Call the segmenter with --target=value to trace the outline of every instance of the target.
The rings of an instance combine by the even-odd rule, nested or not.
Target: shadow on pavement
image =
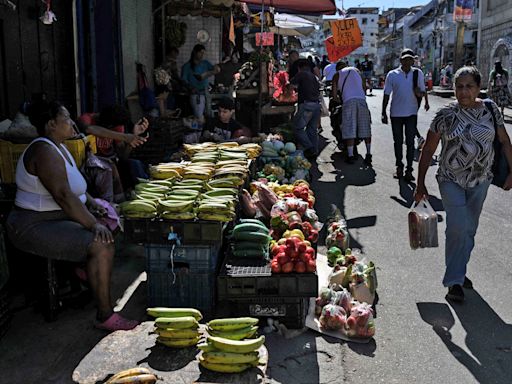
[[[315,208],[322,222],[326,221],[332,213],[332,204],[336,205],[339,209],[343,217],[347,220],[349,233],[351,229],[376,225],[376,216],[372,216],[348,219],[346,214],[345,199],[345,191],[348,186],[366,186],[375,183],[376,179],[376,174],[373,168],[369,167],[364,164],[363,157],[359,156],[354,164],[348,164],[344,162],[344,156],[341,152],[333,150],[329,161],[324,161],[331,163],[334,170],[327,181],[324,181],[326,175],[319,169],[319,164],[313,164],[311,169],[312,183],[312,187],[317,196],[326,196],[327,198],[316,200]],[[336,147],[336,143],[333,138],[320,137],[319,147],[321,151],[328,146]],[[364,254],[364,247],[351,235],[350,242],[351,248],[359,248]],[[319,245],[325,245],[325,228],[321,234],[320,238]],[[363,144],[358,147],[362,148]]]
[[[268,336],[265,345],[269,353],[269,360],[267,374],[268,378],[280,383],[292,383],[296,384],[307,383],[320,383],[320,378],[319,365],[325,362],[318,360],[324,360],[329,361],[334,357],[328,352],[317,349],[315,334],[310,331],[291,339],[285,340],[280,336],[272,334]],[[286,348],[283,348],[283,342],[286,342]]]
[[[410,208],[412,206],[414,199],[414,191],[416,187],[416,183],[409,183],[402,179],[398,179],[399,187],[399,191],[400,197],[394,196],[390,196],[391,199],[395,201],[399,204],[406,208]],[[442,200],[435,196],[431,195],[429,197],[429,201],[433,209],[437,212],[444,211],[444,207],[442,203]]]
[[[466,333],[465,342],[470,354],[461,347],[453,342],[450,330],[456,322],[448,305],[439,303],[417,303],[418,309],[423,320],[432,326],[434,331],[440,338],[455,358],[468,369],[479,383],[490,383],[505,384],[511,382],[512,372],[512,328],[510,324],[505,323],[480,295],[476,290],[466,290],[466,300],[464,304],[455,304],[451,305]]]

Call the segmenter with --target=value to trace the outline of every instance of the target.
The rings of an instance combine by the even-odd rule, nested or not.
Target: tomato
[[[316,264],[315,260],[309,260],[307,263],[306,268],[307,272],[315,272],[316,270]]]
[[[299,253],[304,253],[306,252],[308,247],[307,246],[304,242],[300,242],[302,243],[298,243],[298,247],[297,249]]]
[[[281,267],[279,263],[275,263],[273,262],[272,261],[271,266],[272,273],[280,273],[281,271]]]
[[[283,273],[291,273],[293,271],[294,267],[294,266],[293,262],[287,262],[286,264],[282,265],[282,267],[281,268]]]
[[[274,260],[276,260],[278,264],[282,265],[285,264],[290,261],[290,258],[284,253],[279,253],[275,258]]]
[[[298,261],[295,263],[294,270],[295,272],[300,273],[305,273],[306,271],[306,264],[302,261]]]
[[[307,249],[306,250],[305,253],[309,255],[311,259],[316,259],[316,254],[314,248],[313,248],[309,246],[305,248]]]

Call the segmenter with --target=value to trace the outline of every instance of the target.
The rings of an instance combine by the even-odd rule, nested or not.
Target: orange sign
[[[273,46],[274,44],[274,33],[270,32],[264,32],[262,33],[256,33],[256,46]]]
[[[344,47],[351,48],[350,52],[356,49],[362,45],[362,37],[360,29],[356,18],[348,18],[329,22],[333,36],[334,45],[338,47]]]
[[[330,36],[324,41],[326,48],[328,56],[330,62],[335,62],[351,53],[351,52],[357,48],[357,47],[353,48],[350,46],[345,46],[341,47],[334,44],[334,40],[333,36]]]

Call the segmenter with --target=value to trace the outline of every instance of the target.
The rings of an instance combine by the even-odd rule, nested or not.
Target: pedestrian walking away
[[[509,76],[508,71],[502,67],[501,61],[495,61],[495,68],[490,72],[489,79],[488,90],[490,90],[490,94],[489,97],[500,107],[502,115],[504,113],[504,108],[512,104],[512,97],[508,86]]]
[[[366,91],[368,88],[371,96],[372,94],[373,86],[372,82],[373,72],[373,63],[369,58],[368,54],[365,54],[364,59],[360,64],[360,69],[362,73],[363,85],[365,93],[366,95]]]
[[[370,167],[372,163],[371,146],[371,115],[366,102],[366,97],[363,85],[363,81],[359,72],[355,67],[346,67],[346,62],[344,67],[338,73],[336,86],[333,90],[334,97],[339,98],[343,106],[342,110],[341,133],[347,149],[346,162],[352,165],[355,161],[354,148],[356,139],[364,139],[366,146],[366,151],[365,163]]]
[[[308,60],[304,59],[299,59],[297,64],[299,71],[295,77],[291,79],[290,84],[298,89],[298,109],[293,121],[295,137],[297,138],[298,143],[304,150],[304,156],[310,160],[314,160],[318,153],[318,128],[320,121],[321,114],[320,95],[320,87],[317,77],[311,72],[311,68]]]
[[[467,265],[473,248],[480,215],[493,175],[492,168],[494,157],[494,149],[493,145],[496,135],[503,147],[509,166],[512,166],[512,147],[504,125],[503,117],[495,103],[490,100],[482,100],[478,98],[481,82],[481,75],[477,68],[467,66],[459,69],[454,76],[455,90],[457,101],[439,110],[431,124],[419,162],[418,181],[414,196],[416,202],[429,197],[425,182],[425,176],[431,163],[432,158],[441,140],[442,146],[437,175],[437,179],[446,216],[445,260],[446,267],[442,285],[448,288],[447,299],[460,302],[464,300],[463,287],[472,289],[472,282],[466,276]],[[512,174],[509,174],[503,188],[508,191],[512,186]]]
[[[388,125],[388,118],[386,110],[391,95],[392,95],[390,112],[392,129],[393,134],[396,171],[393,177],[398,178],[404,177],[407,182],[413,181],[414,142],[417,130],[417,119],[419,100],[420,96],[425,98],[424,110],[429,111],[428,97],[426,92],[423,72],[420,69],[412,67],[414,60],[414,52],[410,49],[405,49],[401,52],[400,61],[401,65],[394,70],[390,71],[386,77],[384,89],[384,96],[382,106],[382,122]],[[407,167],[404,175],[403,152],[404,132],[405,130],[406,156]],[[417,81],[415,84],[415,78],[417,74]]]

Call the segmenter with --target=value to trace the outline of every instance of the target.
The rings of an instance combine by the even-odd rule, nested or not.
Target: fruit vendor
[[[239,139],[242,137],[250,136],[251,132],[234,119],[235,105],[234,101],[226,96],[218,102],[218,116],[210,122],[208,130],[203,133],[203,140],[212,140],[216,142],[220,142],[231,141]]]
[[[190,60],[182,66],[182,80],[191,88],[192,94],[190,97],[190,104],[195,117],[203,124],[204,122],[204,114],[206,106],[206,93],[208,90],[209,83],[208,78],[220,72],[220,68],[216,65],[211,64],[208,60],[204,60],[204,57],[206,49],[204,45],[198,44],[192,49]]]
[[[126,319],[113,311],[110,299],[110,280],[115,249],[113,236],[109,229],[100,223],[91,211],[101,211],[96,202],[86,193],[87,184],[76,165],[74,159],[63,144],[64,140],[70,139],[76,135],[75,125],[66,108],[57,102],[48,102],[44,100],[32,105],[29,112],[30,120],[36,127],[40,137],[34,140],[22,154],[17,164],[16,175],[17,192],[14,207],[7,219],[6,226],[8,234],[14,246],[24,252],[47,258],[77,262],[86,262],[88,280],[97,304],[96,327],[110,331],[131,329],[138,325],[136,321]]]

